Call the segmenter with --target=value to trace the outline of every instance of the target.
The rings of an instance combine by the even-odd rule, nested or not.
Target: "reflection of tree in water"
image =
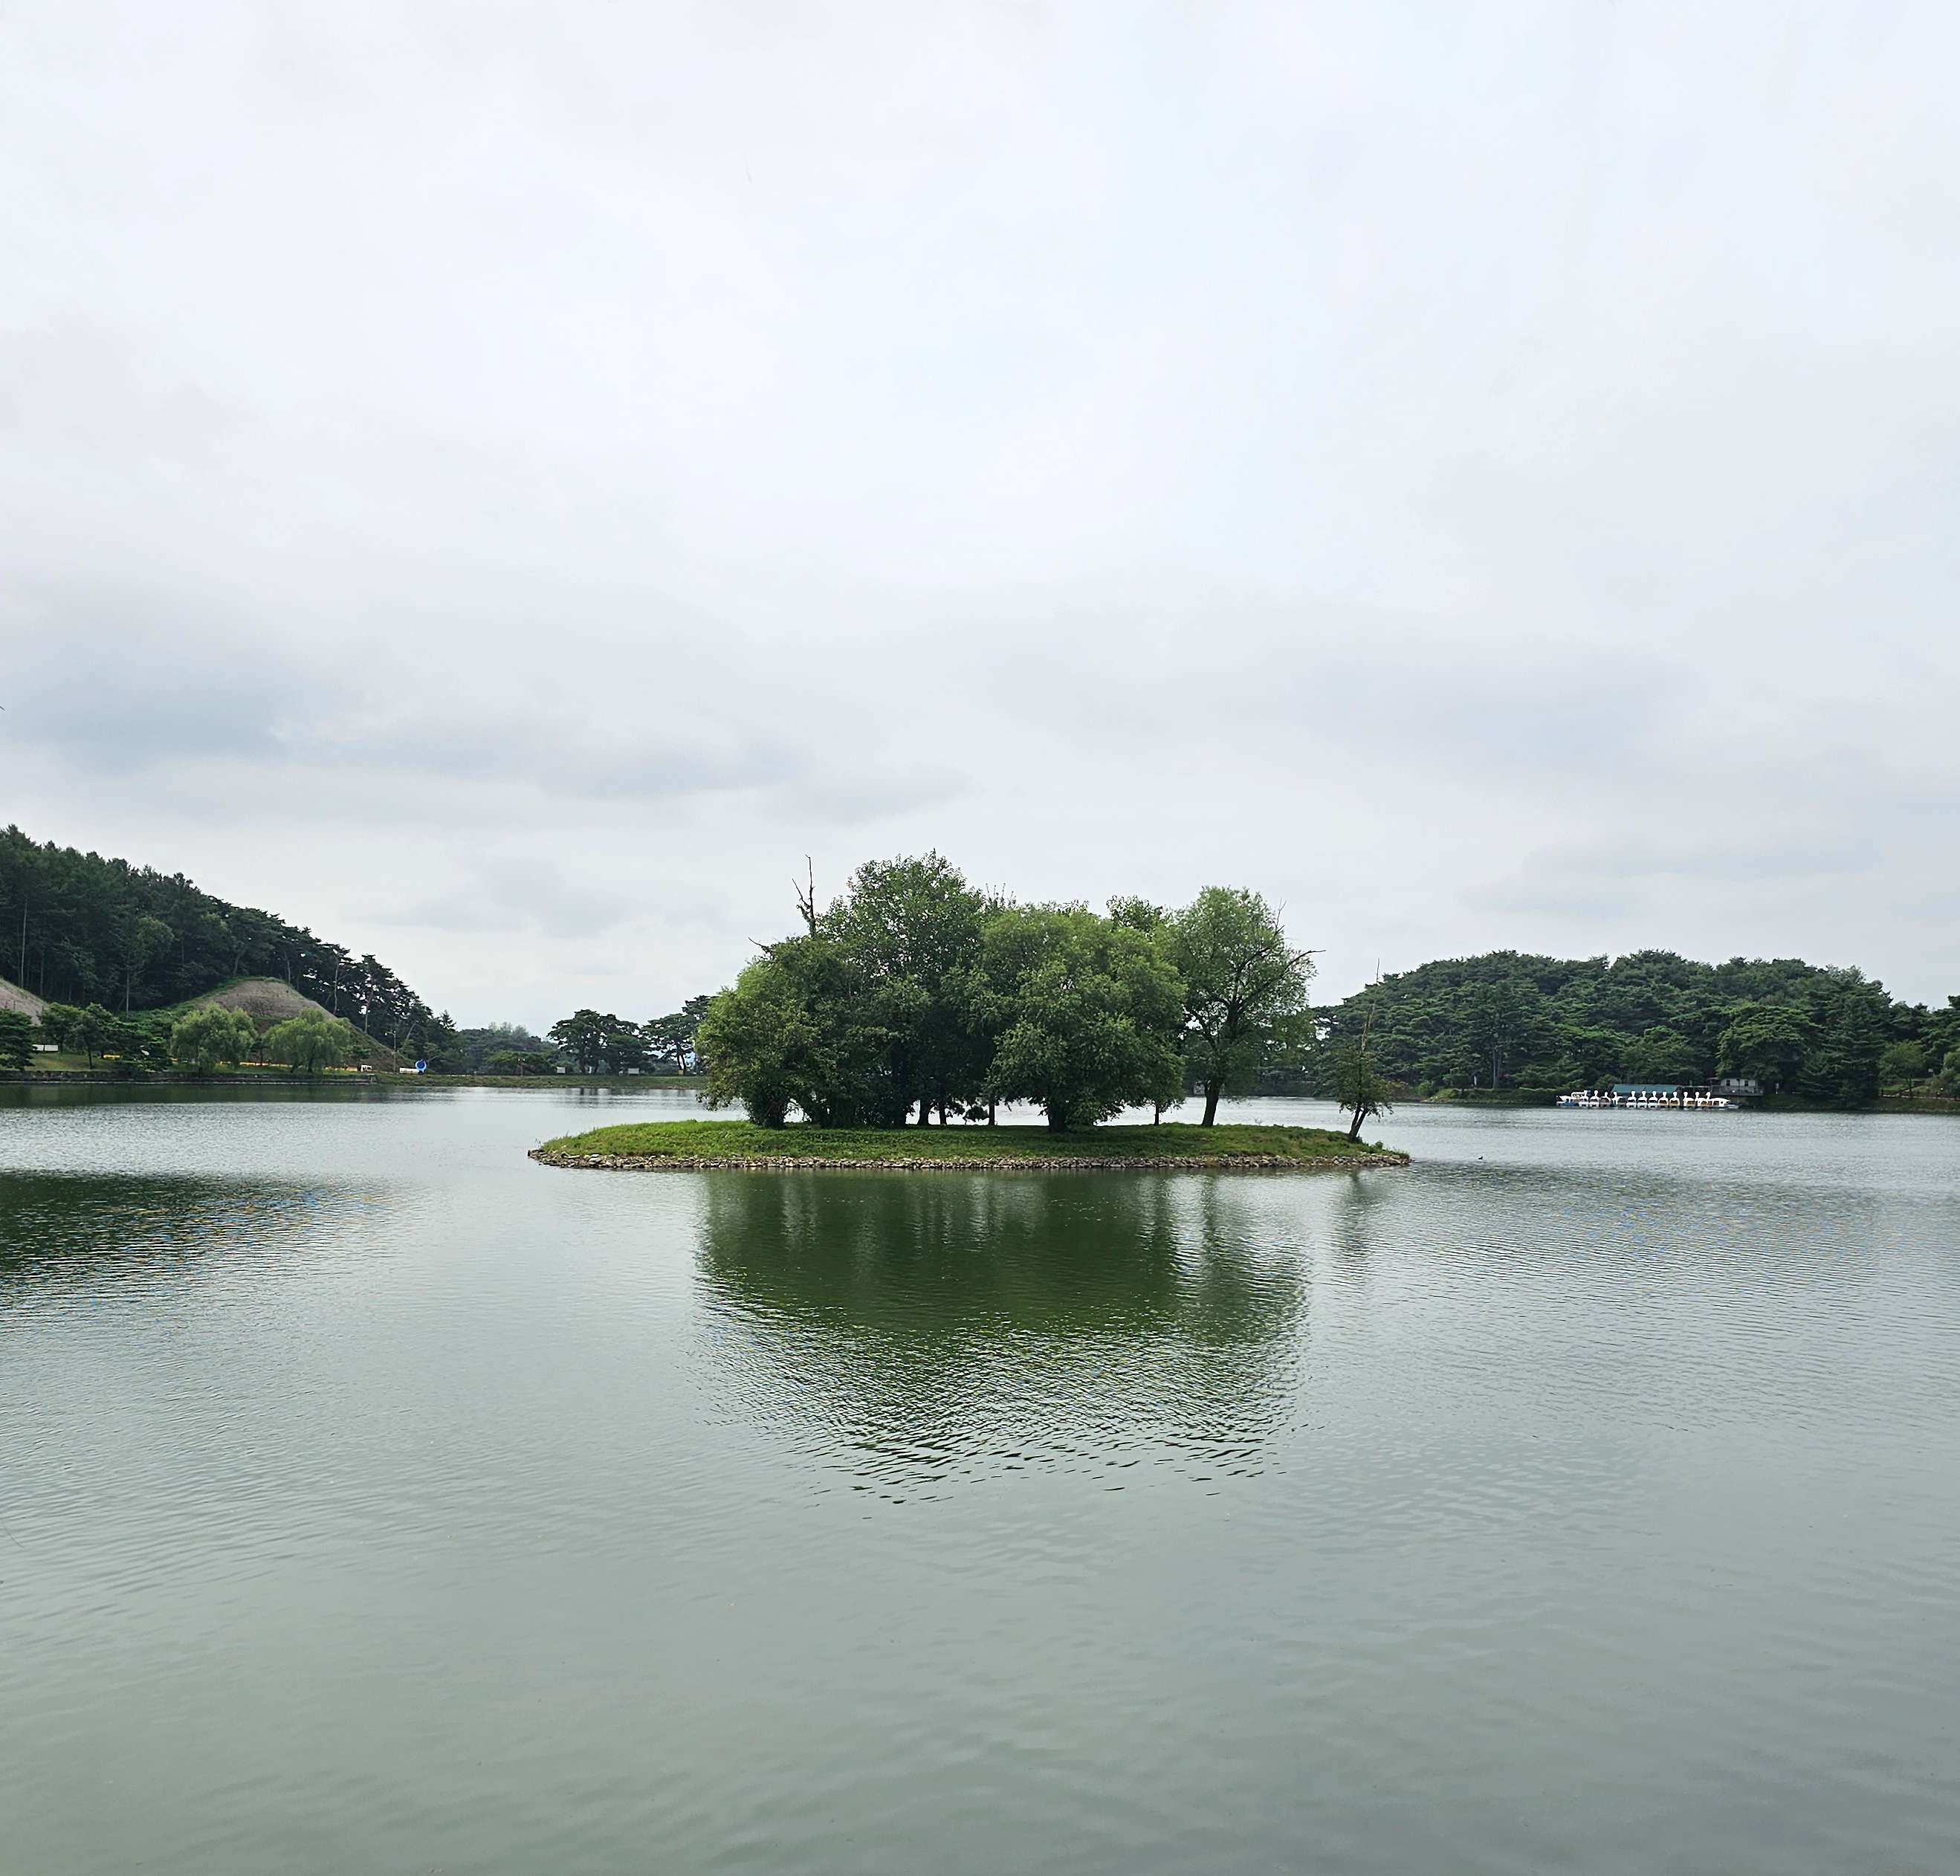
[[[1366,1271],[1372,1250],[1381,1234],[1385,1219],[1391,1216],[1396,1197],[1379,1183],[1351,1176],[1341,1181],[1334,1191],[1328,1219],[1335,1265],[1348,1276],[1357,1277]]]
[[[755,1414],[795,1424],[878,1480],[917,1483],[952,1471],[1093,1462],[1116,1467],[1170,1452],[1230,1471],[1248,1468],[1290,1406],[1304,1282],[1293,1258],[1261,1248],[1256,1216],[1227,1180],[1083,1175],[731,1175],[709,1179],[699,1260],[710,1302],[714,1375]]]
[[[25,1281],[124,1280],[132,1272],[201,1254],[257,1246],[318,1224],[326,1211],[348,1202],[352,1195],[311,1186],[222,1178],[94,1176],[35,1174],[0,1177],[0,1302]]]

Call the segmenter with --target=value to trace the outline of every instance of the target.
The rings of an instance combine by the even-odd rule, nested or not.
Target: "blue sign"
[[[418,1060],[415,1064],[415,1072],[419,1073],[426,1073],[428,1065],[425,1060]]]

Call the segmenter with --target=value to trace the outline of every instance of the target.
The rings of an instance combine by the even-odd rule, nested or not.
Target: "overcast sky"
[[[29,4],[0,17],[0,815],[46,838],[152,863],[383,958],[457,1020],[546,1022],[581,1003],[644,1017],[730,979],[758,940],[787,931],[806,853],[826,895],[858,861],[932,847],[1022,898],[1185,897],[1215,881],[1267,892],[1338,994],[1373,972],[1499,946],[1582,955],[1650,946],[1859,964],[1916,1000],[1960,988],[1960,11],[1949,5],[979,6]]]

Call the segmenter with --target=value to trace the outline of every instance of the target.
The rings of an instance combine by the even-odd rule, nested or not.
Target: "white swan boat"
[[[1730,1097],[1704,1089],[1691,1088],[1678,1084],[1617,1084],[1610,1089],[1583,1089],[1558,1096],[1555,1105],[1570,1108],[1624,1108],[1659,1110],[1716,1110],[1738,1108],[1741,1104]]]

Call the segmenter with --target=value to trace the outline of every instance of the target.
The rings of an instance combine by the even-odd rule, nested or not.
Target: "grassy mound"
[[[1208,1129],[1190,1124],[1100,1127],[1082,1132],[1058,1133],[1042,1127],[961,1127],[877,1130],[834,1130],[803,1124],[766,1130],[746,1121],[679,1121],[621,1124],[551,1140],[530,1156],[553,1165],[604,1169],[796,1169],[867,1166],[894,1169],[1083,1169],[1097,1168],[1272,1169],[1407,1163],[1407,1155],[1347,1140],[1338,1132],[1290,1126],[1220,1125]]]
[[[229,1010],[242,1010],[261,1023],[278,1022],[307,1013],[331,1014],[324,1006],[278,978],[243,978],[192,1000],[191,1004],[212,1004]]]

